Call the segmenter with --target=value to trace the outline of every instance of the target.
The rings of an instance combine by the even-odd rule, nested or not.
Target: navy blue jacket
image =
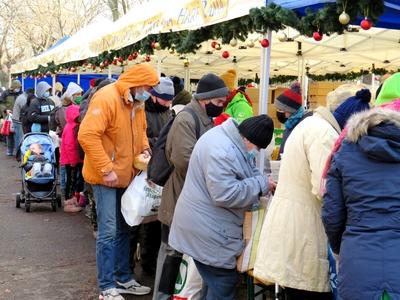
[[[352,135],[359,133],[356,142],[346,139],[338,152],[334,155],[328,175],[326,189],[322,211],[322,218],[328,238],[334,252],[339,254],[338,292],[342,300],[379,300],[385,289],[389,293],[391,300],[400,300],[400,124],[400,113],[398,113],[398,125],[391,124],[386,121],[377,126],[373,127],[371,113],[367,112],[363,121],[353,125]],[[361,134],[364,125],[371,126]]]

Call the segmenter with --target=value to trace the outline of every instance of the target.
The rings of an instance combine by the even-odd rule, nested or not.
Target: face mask
[[[74,104],[80,105],[80,104],[82,100],[82,96],[77,96],[74,101],[76,103]]]
[[[143,102],[147,101],[150,97],[151,95],[149,92],[145,91],[141,92],[136,92],[135,95],[135,99],[139,101]]]
[[[44,98],[46,98],[50,97],[50,92],[48,91],[46,91],[43,95]]]
[[[289,119],[285,116],[285,114],[286,113],[282,112],[277,111],[276,114],[278,121],[283,124],[287,122],[286,121]]]
[[[208,116],[213,118],[216,117],[217,117],[223,112],[224,108],[223,106],[221,107],[215,105],[211,102],[207,104],[206,105],[206,112]]]
[[[255,160],[259,153],[259,151],[255,148],[247,152],[247,156],[248,160],[253,161]]]
[[[15,93],[19,93],[20,91],[20,89],[18,88],[14,90]]]

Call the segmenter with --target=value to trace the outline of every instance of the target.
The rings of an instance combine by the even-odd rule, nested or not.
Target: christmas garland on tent
[[[321,81],[353,81],[361,78],[361,77],[373,74],[380,76],[394,72],[395,71],[391,71],[381,68],[366,70],[361,70],[358,72],[354,72],[354,71],[346,73],[329,73],[322,75],[318,75],[307,73],[307,75],[311,80],[320,82]],[[298,78],[297,76],[287,75],[279,75],[277,76],[272,76],[269,81],[271,85],[278,84],[283,84],[292,82],[297,80]],[[253,83],[260,84],[260,79],[256,73],[256,78],[252,79],[241,78],[237,81],[239,86],[246,86]],[[400,67],[399,69],[395,72],[400,72]]]
[[[246,40],[249,34],[254,32],[265,33],[269,29],[274,31],[283,30],[287,25],[297,30],[302,34],[309,37],[313,36],[317,41],[324,34],[329,35],[335,33],[342,34],[348,27],[350,21],[361,17],[368,21],[367,25],[372,26],[371,22],[375,22],[383,12],[384,6],[383,0],[338,0],[334,3],[328,3],[318,10],[307,9],[302,17],[292,10],[283,8],[273,3],[267,6],[258,8],[252,8],[246,16],[191,31],[172,32],[150,35],[138,42],[121,49],[104,52],[98,56],[82,61],[71,62],[58,66],[51,62],[46,66],[41,66],[35,70],[25,72],[26,75],[39,76],[54,74],[64,71],[74,72],[78,67],[96,70],[97,68],[104,69],[110,64],[119,65],[124,65],[127,60],[137,60],[139,57],[145,61],[150,61],[155,50],[167,49],[172,53],[176,52],[180,54],[195,53],[201,47],[201,43],[208,41],[221,39],[223,44],[228,44],[234,39],[242,41]]]

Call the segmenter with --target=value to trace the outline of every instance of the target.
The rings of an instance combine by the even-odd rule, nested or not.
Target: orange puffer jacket
[[[104,184],[103,180],[103,176],[111,171],[115,171],[118,177],[118,185],[115,187],[122,188],[127,187],[136,171],[133,166],[134,158],[145,150],[149,149],[149,145],[146,134],[146,119],[144,107],[134,107],[132,103],[128,101],[128,96],[132,87],[149,86],[154,86],[158,84],[159,79],[154,69],[148,65],[143,64],[136,65],[122,74],[117,82],[109,85],[96,92],[91,101],[87,112],[79,130],[78,139],[85,153],[85,157],[83,171],[83,175],[86,181],[91,184]]]

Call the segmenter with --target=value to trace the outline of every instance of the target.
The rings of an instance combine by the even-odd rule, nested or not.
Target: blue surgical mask
[[[48,91],[46,91],[43,95],[44,98],[46,98],[50,97],[50,92]]]
[[[150,97],[151,95],[149,92],[145,91],[141,92],[136,92],[135,95],[135,99],[139,101],[143,102],[147,101]]]
[[[255,148],[251,150],[246,153],[246,155],[249,161],[254,161],[258,155],[259,153],[259,151]]]

